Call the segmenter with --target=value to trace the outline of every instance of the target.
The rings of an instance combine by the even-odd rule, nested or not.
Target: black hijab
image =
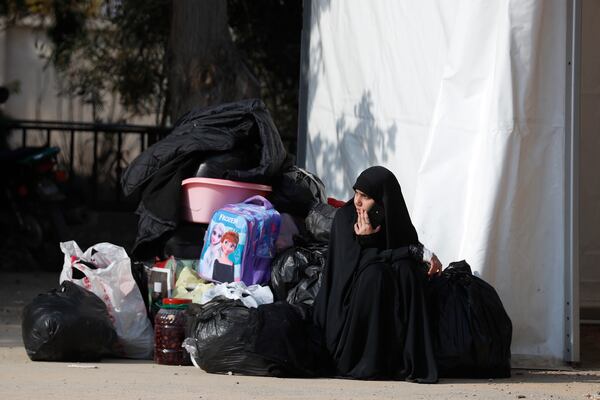
[[[353,187],[354,190],[359,190],[368,195],[384,208],[385,216],[385,222],[382,226],[385,231],[385,249],[392,249],[418,243],[418,236],[410,218],[398,181],[392,172],[381,166],[375,166],[367,169],[359,175]],[[352,203],[356,215],[356,210],[352,201]]]

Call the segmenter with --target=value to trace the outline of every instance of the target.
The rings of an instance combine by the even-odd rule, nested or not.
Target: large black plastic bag
[[[320,287],[322,272],[325,266],[327,254],[327,245],[314,243],[310,245],[293,247],[288,249],[276,256],[272,263],[271,284],[275,299],[281,301],[286,301],[291,304],[303,304],[312,305]]]
[[[328,243],[331,229],[335,215],[338,209],[326,203],[314,205],[305,220],[306,229],[316,241]]]
[[[252,330],[250,325],[256,322],[256,309],[245,307],[241,301],[217,297],[203,305],[192,304],[187,310],[188,320],[184,345],[189,352],[195,364],[205,371],[211,373],[226,373],[230,372],[248,375],[267,376],[278,376],[271,363],[260,357],[254,355],[247,350],[247,344],[251,339]]]
[[[465,261],[450,263],[441,276],[431,280],[429,287],[429,312],[439,373],[440,377],[491,378],[510,377],[510,349],[512,334],[512,324],[494,288],[477,276],[472,275],[470,267]]]
[[[274,183],[270,200],[276,209],[282,213],[286,213],[303,218],[306,218],[310,210],[318,203],[326,203],[327,200],[323,183],[318,176],[296,166],[292,166],[288,170],[284,172],[280,179]]]
[[[69,281],[64,281],[59,290],[55,289],[47,293],[38,295],[33,301],[24,308],[22,322],[22,336],[27,354],[32,361],[96,361],[104,356],[112,354],[117,342],[117,336],[110,319],[106,306],[102,300],[92,293]]]
[[[196,365],[210,373],[232,373],[245,375],[287,377],[309,377],[323,375],[329,371],[329,357],[321,341],[321,335],[310,322],[311,318],[307,310],[284,303],[265,304],[256,308],[247,308],[238,300],[216,298],[204,305],[192,305],[188,310],[187,338],[184,342]]]

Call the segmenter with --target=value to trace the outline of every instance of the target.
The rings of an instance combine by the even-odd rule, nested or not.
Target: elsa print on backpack
[[[242,203],[228,204],[213,214],[209,227],[205,235],[205,242],[200,259],[198,270],[199,275],[206,280],[218,282],[231,282],[242,281],[247,285],[268,283],[271,270],[271,262],[275,252],[275,243],[280,229],[280,216],[268,200],[261,196],[254,196]]]
[[[200,270],[204,272],[207,277],[212,277],[213,273],[214,261],[221,256],[222,247],[221,240],[225,232],[225,226],[221,223],[217,223],[209,227],[211,228],[206,231],[205,244],[208,239],[208,245],[205,245],[205,253],[201,259]]]

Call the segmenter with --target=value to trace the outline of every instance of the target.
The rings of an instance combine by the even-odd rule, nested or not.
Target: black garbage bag
[[[306,229],[316,241],[328,243],[331,229],[335,215],[338,209],[326,203],[316,204],[310,211],[305,220]]]
[[[253,308],[247,308],[239,301],[218,297],[203,305],[191,305],[187,312],[188,320],[184,345],[198,366],[209,373],[229,373],[258,376],[293,377],[307,377],[323,375],[330,370],[329,356],[321,343],[320,334],[311,323],[310,313],[285,303],[268,304]]]
[[[144,302],[145,309],[148,311],[149,310],[149,304],[148,281],[148,277],[145,268],[144,263],[135,261],[131,263],[131,272],[134,279]],[[80,272],[77,268],[73,268],[73,272],[77,271]],[[149,312],[147,313],[148,318],[150,318]],[[83,263],[83,260],[78,261]],[[152,325],[153,323],[152,319],[151,321]]]
[[[169,237],[168,233],[172,231],[178,226],[180,214],[180,193],[182,180],[197,175],[200,165],[210,157],[231,152],[239,154],[240,149],[244,149],[244,163],[239,164],[239,169],[230,168],[218,171],[218,176],[208,176],[210,171],[216,172],[214,166],[220,162],[214,159],[213,167],[203,174],[208,177],[223,178],[238,181],[272,184],[272,180],[280,176],[285,162],[288,158],[278,131],[265,105],[261,100],[250,99],[221,105],[193,110],[187,113],[178,120],[170,134],[147,149],[134,160],[123,173],[121,181],[123,193],[127,196],[137,193],[141,194],[141,199],[136,212],[139,216],[137,237],[131,252],[134,259],[143,260],[162,255],[165,242]],[[222,157],[220,163],[230,165]],[[255,164],[251,160],[259,160]]]
[[[271,282],[270,284],[274,294],[275,299],[281,301],[286,301],[291,304],[303,304],[312,305],[320,287],[322,272],[325,266],[327,255],[327,244],[314,243],[303,246],[298,246],[287,249],[275,257],[272,263]]]
[[[270,201],[279,212],[286,213],[303,218],[306,218],[310,210],[318,203],[326,203],[327,200],[323,183],[318,176],[296,166],[293,166],[284,172],[280,179],[273,184],[273,191],[270,197]]]
[[[428,291],[429,313],[436,357],[440,377],[483,378],[497,378],[510,377],[510,349],[512,334],[512,324],[495,289],[479,277],[473,275],[469,265],[464,261],[451,263],[440,276],[430,280]]]
[[[251,339],[251,325],[256,323],[256,309],[246,307],[240,300],[232,300],[221,297],[217,297],[204,305],[192,304],[186,312],[187,316],[186,337],[184,345],[197,366],[209,373],[235,373],[260,376],[276,376],[277,372],[272,363],[249,352],[247,345]]]
[[[105,304],[99,297],[69,281],[64,281],[59,288],[38,296],[24,308],[22,318],[22,337],[27,354],[32,361],[96,361],[105,356],[113,354],[117,341],[117,336],[112,324]]]

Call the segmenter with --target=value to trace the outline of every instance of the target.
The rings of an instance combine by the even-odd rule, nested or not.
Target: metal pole
[[[582,4],[580,0],[573,0],[567,3],[567,32],[565,118],[565,206],[564,210],[565,242],[565,345],[564,360],[570,362],[576,362],[580,361],[579,302],[579,167],[580,110],[581,12]]]
[[[74,170],[74,157],[75,151],[74,153],[75,141],[75,133],[74,129],[71,129],[70,134],[70,157],[69,166],[70,170],[69,172],[70,176],[73,176]]]
[[[296,144],[296,164],[300,167],[306,167],[306,152],[308,124],[308,98],[310,71],[310,42],[311,20],[311,14],[312,0],[303,0],[303,23],[301,39],[301,52],[300,71],[299,94],[299,103],[298,128]]]
[[[118,144],[116,166],[116,187],[115,185],[116,193],[116,201],[118,205],[120,203],[121,193],[120,182],[122,171],[121,164],[122,152],[121,154],[122,142],[122,132],[118,132]]]
[[[98,137],[98,132],[95,128],[92,135],[94,136],[93,143],[93,166],[92,177],[93,189],[92,187],[93,195],[93,202],[95,206],[98,204],[98,197],[97,199],[98,191],[98,168],[97,164],[98,160],[97,159]]]

